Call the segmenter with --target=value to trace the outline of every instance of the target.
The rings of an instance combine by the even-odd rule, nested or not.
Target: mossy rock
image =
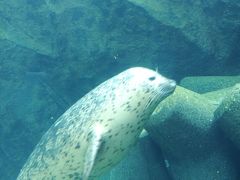
[[[53,58],[57,56],[55,49],[52,43],[55,41],[54,35],[56,33],[54,25],[52,22],[54,16],[46,7],[44,1],[40,1],[36,0],[35,2],[30,0],[26,1],[27,0],[20,0],[13,3],[12,1],[4,1],[6,0],[0,2],[0,11],[2,15],[0,19],[0,41],[5,40],[13,43],[17,46],[23,47],[27,49],[31,50],[42,55],[45,55]],[[31,8],[35,8],[31,10]]]
[[[211,146],[211,144],[205,144],[205,143],[209,137],[208,131],[212,128],[212,122],[214,117],[213,113],[217,106],[215,106],[213,102],[197,93],[178,86],[173,94],[160,103],[154,112],[150,120],[147,125],[147,129],[149,133],[153,136],[155,140],[160,143],[159,145],[163,148],[162,140],[169,142],[164,145],[167,147],[172,146],[168,152],[178,156],[181,156],[187,152],[189,156],[189,148],[194,149],[201,145],[202,147]],[[179,148],[179,143],[182,142],[181,148],[185,150],[182,152],[174,150]],[[186,138],[187,137],[192,140],[187,141]],[[195,153],[193,150],[192,154],[194,157]],[[164,139],[167,135],[168,139]],[[202,142],[198,141],[202,138]],[[176,140],[178,143],[174,144]]]
[[[227,136],[228,137],[233,141],[236,146],[240,149],[240,83],[236,85],[232,88],[232,89],[227,95],[224,99],[222,103],[216,111],[215,114],[216,118],[219,118],[220,123],[221,127]]]
[[[181,87],[177,87],[173,95],[170,96],[160,103],[147,124],[146,128],[150,135],[161,148],[168,166],[168,170],[174,179],[193,179],[197,180],[208,179],[237,179],[238,174],[237,171],[237,166],[232,160],[232,156],[233,151],[226,140],[222,139],[221,135],[219,135],[219,129],[216,125],[216,120],[214,117],[214,112],[218,106],[214,103],[215,101],[210,100],[204,96]]]
[[[208,54],[212,54],[215,58],[219,59],[218,63],[230,55],[232,47],[231,46],[234,40],[234,36],[238,34],[232,27],[236,26],[237,21],[239,17],[239,4],[235,2],[219,1],[203,1],[199,0],[189,1],[180,1],[158,0],[127,0],[143,8],[153,17],[163,24],[174,27],[179,30],[192,42],[201,48],[203,52],[207,52]],[[206,67],[207,64],[209,60],[206,60]],[[229,28],[221,28],[224,26]],[[215,70],[217,67],[215,63]]]
[[[100,178],[100,180],[121,180],[125,179],[130,180],[155,180],[159,179],[164,180],[170,180],[170,177],[168,175],[167,170],[165,166],[164,160],[160,150],[150,137],[145,137],[140,139],[136,146],[134,146],[126,157],[118,164],[112,169],[107,174]]]
[[[213,101],[216,105],[220,105],[225,97],[231,92],[232,88],[233,87],[228,87],[230,88],[219,89],[221,90],[212,91],[207,93],[201,94],[205,97]]]
[[[240,76],[195,76],[192,77],[185,77],[185,78],[181,80],[180,85],[183,87],[198,93],[205,93],[222,89],[234,86],[235,84],[240,82]]]

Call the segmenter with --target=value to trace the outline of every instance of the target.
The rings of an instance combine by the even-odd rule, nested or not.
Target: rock
[[[237,179],[238,175],[237,166],[233,160],[235,151],[223,137],[216,125],[216,120],[214,117],[214,111],[219,106],[215,104],[210,100],[201,95],[178,86],[175,93],[159,104],[146,128],[150,135],[160,147],[168,165],[168,170],[174,179],[194,179],[198,180],[207,179]]]
[[[212,91],[207,93],[201,94],[205,97],[213,101],[215,101],[216,104],[219,105],[221,104],[223,100],[228,94],[229,93],[231,92],[232,88],[233,87],[230,87],[222,89],[214,91]]]
[[[150,137],[144,137],[139,141],[135,147],[133,147],[129,154],[118,164],[109,172],[101,178],[99,179],[102,180],[124,180],[122,179],[131,180],[159,180],[157,179],[166,180],[170,180],[170,178],[167,173],[163,157],[162,158],[161,150],[157,147],[155,143],[153,143]]]
[[[9,1],[1,1],[0,6],[1,17],[0,20],[0,40],[8,41],[12,42],[16,45],[24,47],[42,55],[53,57],[57,57],[53,44],[55,42],[54,35],[55,31],[54,24],[52,24],[53,18],[53,14],[45,8],[43,8],[45,5],[44,1],[39,1],[31,2],[31,0],[20,0],[16,2]],[[29,9],[34,9],[32,11]]]
[[[0,114],[1,118],[0,129],[0,175],[9,180],[16,179],[15,177],[19,171],[34,147],[35,143],[37,143],[43,134],[57,118],[61,112],[65,110],[67,103],[61,102],[61,98],[46,84],[39,79],[26,78],[21,81],[11,82],[5,82],[0,80],[0,89],[5,91],[1,91],[0,96],[2,100],[0,107]]]
[[[180,85],[183,87],[198,93],[205,93],[218,90],[225,88],[234,86],[235,84],[240,82],[240,76],[196,76],[194,77],[186,77],[181,80]]]
[[[195,0],[190,1],[186,0],[182,1],[154,0],[128,0],[131,2],[143,8],[153,17],[163,24],[173,27],[180,30],[189,40],[202,48],[202,50],[208,53],[213,54],[216,58],[221,59],[228,58],[230,55],[233,48],[231,44],[237,43],[236,38],[238,35],[240,33],[233,30],[239,25],[240,9],[239,3],[225,1],[219,0],[207,1]],[[238,12],[233,10],[237,10],[238,8]],[[228,29],[222,27],[228,27]],[[229,27],[232,25],[233,27]]]
[[[240,149],[240,84],[236,84],[232,89],[225,97],[222,103],[216,111],[215,114],[216,118],[218,118],[220,122],[220,125],[222,129],[225,133],[227,137],[229,137],[236,146]]]

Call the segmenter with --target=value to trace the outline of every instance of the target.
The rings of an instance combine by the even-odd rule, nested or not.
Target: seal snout
[[[174,91],[176,87],[176,81],[172,80],[169,80],[169,86],[171,90],[172,88],[172,91]]]
[[[176,87],[176,81],[170,79],[164,83],[164,87],[163,88],[164,92],[168,95],[174,92],[174,91]]]

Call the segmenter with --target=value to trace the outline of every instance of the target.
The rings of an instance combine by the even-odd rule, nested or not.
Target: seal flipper
[[[95,160],[98,152],[99,152],[100,147],[102,143],[103,131],[103,129],[101,125],[97,124],[93,130],[92,131],[92,135],[90,139],[90,140],[85,156],[84,163],[83,176],[83,180],[88,180],[89,177],[91,172],[94,165]]]
[[[148,136],[148,133],[144,128],[139,136],[139,138],[144,138],[142,137]]]

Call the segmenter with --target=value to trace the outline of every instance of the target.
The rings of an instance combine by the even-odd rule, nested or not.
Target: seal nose
[[[169,80],[169,85],[171,88],[172,90],[173,88],[173,92],[175,90],[176,86],[176,81],[172,80]]]
[[[176,81],[169,79],[171,80],[168,80],[165,84],[165,88],[164,89],[167,94],[169,94],[173,93],[176,87]]]

